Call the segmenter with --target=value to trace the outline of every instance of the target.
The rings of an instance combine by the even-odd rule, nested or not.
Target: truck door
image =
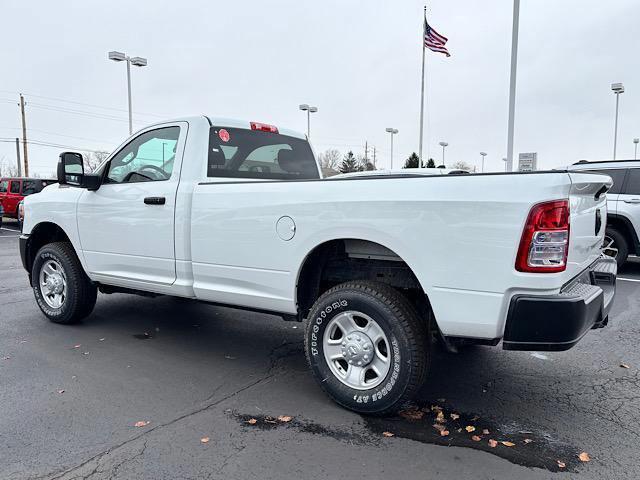
[[[5,215],[17,217],[17,211],[18,203],[22,200],[21,191],[21,186],[22,180],[16,179],[12,179],[9,184],[9,188],[4,203]]]
[[[77,217],[81,247],[89,273],[97,280],[105,279],[116,285],[134,287],[142,282],[165,285],[173,283],[176,277],[174,239],[174,213],[181,161],[188,126],[184,121],[153,127],[143,131],[117,151],[102,169],[103,183],[97,191],[84,191],[78,202]]]

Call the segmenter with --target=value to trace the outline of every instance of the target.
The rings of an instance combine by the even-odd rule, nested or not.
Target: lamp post
[[[484,171],[484,166],[485,158],[487,155],[487,153],[485,152],[480,152],[480,154],[482,158],[482,162],[481,173],[485,172]]]
[[[442,148],[442,166],[445,167],[446,167],[445,162],[445,149],[449,144],[446,142],[442,141],[438,143]]]
[[[616,96],[615,124],[614,129],[614,139],[613,156],[613,160],[616,160],[618,122],[619,102],[619,98],[620,94],[624,93],[624,85],[621,83],[614,83],[611,85],[611,89]]]
[[[503,160],[505,164],[505,172],[508,172],[508,165],[509,163],[508,158],[503,158]]]
[[[634,144],[634,160],[637,160],[637,156],[638,144],[640,143],[640,139],[638,138],[634,138],[633,142]]]
[[[386,132],[390,133],[391,142],[390,143],[390,153],[391,169],[393,169],[393,135],[398,134],[399,130],[394,128],[389,127],[391,128],[386,128]]]
[[[302,104],[298,106],[301,111],[306,111],[307,113],[307,137],[310,138],[310,114],[318,111],[318,108],[313,106],[309,106],[308,104]]]
[[[128,102],[129,124],[129,134],[131,135],[133,130],[132,123],[132,108],[131,85],[130,65],[141,67],[147,66],[147,59],[140,57],[130,57],[124,53],[115,51],[112,51],[107,54],[109,59],[117,62],[126,61],[127,69]]]

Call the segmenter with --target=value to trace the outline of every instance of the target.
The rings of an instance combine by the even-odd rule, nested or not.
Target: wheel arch
[[[416,274],[406,261],[392,249],[377,241],[361,238],[346,237],[326,240],[316,245],[307,253],[298,270],[296,281],[295,298],[299,319],[305,318],[317,298],[336,284],[354,280],[369,280],[385,283],[401,291],[416,308],[421,318],[435,321],[434,315],[430,315],[431,309],[428,296]]]
[[[607,227],[617,230],[620,234],[624,236],[627,241],[629,248],[629,253],[634,254],[640,254],[640,242],[631,221],[625,216],[617,214],[608,214],[607,219]]]
[[[55,223],[46,221],[39,223],[33,227],[26,243],[23,263],[30,277],[34,259],[40,248],[47,244],[55,242],[68,242],[75,251],[75,247],[69,236],[62,227]]]

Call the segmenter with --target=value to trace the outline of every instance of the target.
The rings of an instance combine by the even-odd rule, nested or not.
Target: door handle
[[[165,197],[145,197],[144,199],[144,203],[150,205],[164,205],[166,201]]]
[[[622,200],[626,203],[635,204],[639,204],[640,202],[640,198],[631,198],[633,199],[628,199]]]

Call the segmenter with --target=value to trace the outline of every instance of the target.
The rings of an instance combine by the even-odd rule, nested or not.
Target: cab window
[[[613,194],[620,194],[624,181],[627,170],[625,169],[602,169],[600,170],[589,170],[590,172],[597,173],[610,176],[613,181],[613,185],[611,189],[608,193]]]
[[[167,127],[145,132],[137,137],[119,151],[110,161],[104,183],[129,183],[168,180],[171,176],[173,169],[177,145],[180,132],[180,127]]]
[[[226,177],[287,180],[318,179],[319,175],[316,162],[312,151],[307,141],[299,138],[270,131],[251,130],[240,128],[214,127],[210,128],[207,177]]]
[[[38,186],[36,181],[32,180],[25,180],[23,183],[23,195],[26,196],[39,192]]]
[[[0,182],[0,193],[6,193],[8,188],[8,182],[7,180],[3,180],[1,181]]]
[[[627,184],[623,193],[633,195],[640,195],[640,169],[630,169],[628,175]]]
[[[10,193],[17,194],[21,193],[20,192],[20,181],[13,180],[15,181],[11,181],[10,188]]]

